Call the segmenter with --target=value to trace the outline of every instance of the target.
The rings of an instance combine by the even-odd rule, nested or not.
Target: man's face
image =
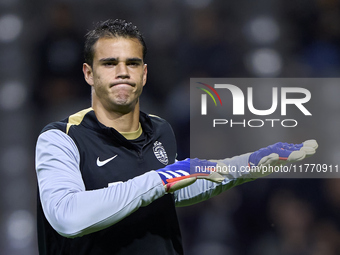
[[[85,63],[83,69],[86,81],[92,86],[92,95],[93,105],[103,107],[108,111],[112,111],[126,113],[131,111],[137,104],[143,88],[146,82],[147,72],[147,67],[143,60],[143,49],[141,43],[136,38],[111,37],[113,38],[102,38],[97,41],[94,46],[94,54],[92,67]]]

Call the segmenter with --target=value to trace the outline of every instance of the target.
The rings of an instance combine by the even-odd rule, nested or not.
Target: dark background
[[[340,2],[335,0],[305,0],[285,1],[281,0],[237,1],[213,0],[176,0],[116,1],[110,0],[40,1],[0,0],[0,114],[1,118],[0,147],[0,254],[21,254],[30,255],[37,254],[35,219],[36,195],[36,180],[34,166],[35,141],[42,127],[51,121],[58,120],[90,105],[90,89],[82,77],[82,48],[84,35],[94,22],[111,18],[123,18],[136,24],[144,34],[149,50],[146,61],[148,65],[148,81],[141,100],[141,106],[144,111],[164,117],[172,124],[178,140],[178,160],[189,156],[189,86],[191,77],[309,77],[338,77],[340,72]],[[247,183],[206,202],[178,210],[181,223],[186,254],[287,255],[326,255],[339,254],[340,234],[340,184],[338,179],[270,179]],[[318,94],[318,100],[313,101],[312,113],[324,118],[314,118],[314,125],[303,126],[296,134],[304,138],[304,129],[316,134],[321,140],[317,158],[321,163],[338,164],[340,154],[339,135],[340,84],[336,83],[312,89],[312,96]],[[226,148],[226,156],[265,145],[257,142],[259,138],[234,137],[231,145]],[[267,133],[272,137],[280,140],[288,137]],[[293,141],[299,142],[299,137],[293,137]]]

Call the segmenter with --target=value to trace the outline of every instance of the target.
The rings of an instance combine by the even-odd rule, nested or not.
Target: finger
[[[303,143],[303,148],[302,146],[301,150],[305,151],[306,155],[306,157],[309,157],[315,154],[316,152],[317,147],[318,149],[318,142],[317,144],[316,140],[308,140]]]
[[[226,178],[224,177],[219,173],[217,172],[211,172],[211,174],[207,176],[198,176],[197,179],[205,179],[213,182],[220,183]]]
[[[309,157],[315,154],[316,152],[316,150],[314,148],[310,147],[303,147],[302,146],[301,151],[304,151],[306,155],[306,157]]]
[[[276,153],[271,153],[271,154],[262,158],[258,164],[258,166],[265,165],[272,165],[278,162],[279,160],[279,155]]]
[[[306,157],[306,152],[304,150],[301,150],[297,151],[293,151],[289,156],[287,159],[287,162],[291,162],[290,163],[302,160],[303,159]]]
[[[303,142],[303,146],[306,147],[314,148],[316,150],[318,148],[318,144],[316,140],[312,139],[310,140],[305,140],[307,141]]]

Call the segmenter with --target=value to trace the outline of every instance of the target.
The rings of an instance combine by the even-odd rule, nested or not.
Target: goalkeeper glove
[[[182,161],[178,161],[161,169],[156,170],[163,182],[166,192],[172,192],[190,185],[194,183],[198,179],[204,179],[218,183],[221,183],[226,178],[232,177],[229,172],[229,167],[225,168],[226,170],[216,172],[217,163],[223,169],[224,164],[223,161],[217,160],[200,160],[196,158],[194,159],[187,159]],[[282,165],[288,162],[291,163],[302,160],[306,157],[312,156],[316,151],[318,145],[315,140],[308,140],[301,144],[277,143],[261,149],[250,154],[248,161],[248,165],[252,170],[252,167],[257,167],[256,171],[250,171],[250,177],[248,174],[247,177],[254,178],[262,177],[271,173],[270,171],[257,171],[264,166],[273,166]],[[235,177],[237,178],[242,177],[242,174]]]
[[[279,142],[262,149],[256,151],[250,155],[249,160],[249,168],[256,167],[260,168],[263,166],[278,166],[283,165],[286,163],[291,163],[302,160],[306,157],[312,156],[316,151],[318,147],[316,140],[308,140],[300,144],[291,144]],[[266,173],[269,174],[270,172]]]
[[[205,160],[200,160],[196,158],[194,159],[186,159],[182,161],[178,161],[161,169],[156,170],[163,182],[164,187],[167,193],[171,193],[179,189],[183,188],[192,184],[198,179],[207,179],[207,180],[219,183],[223,181],[226,178],[213,171],[216,166],[216,162],[212,162]]]

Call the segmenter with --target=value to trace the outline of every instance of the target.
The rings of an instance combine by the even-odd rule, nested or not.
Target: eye
[[[126,64],[129,66],[135,67],[140,65],[140,63],[138,62],[130,62]]]
[[[103,66],[108,67],[112,67],[117,65],[117,62],[115,61],[106,61],[102,63]]]

